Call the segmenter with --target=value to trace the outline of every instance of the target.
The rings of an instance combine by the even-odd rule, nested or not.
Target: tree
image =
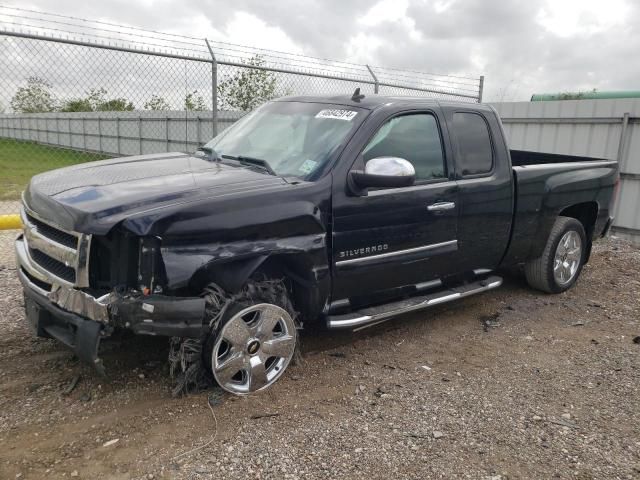
[[[56,104],[55,98],[50,90],[52,86],[42,78],[36,76],[27,78],[27,86],[19,87],[10,103],[13,110],[18,113],[36,113],[51,112],[55,110]]]
[[[205,102],[203,98],[198,91],[197,89],[192,92],[186,94],[185,99],[185,110],[192,111],[201,111],[206,110],[206,106]]]
[[[93,111],[133,111],[135,107],[134,107],[133,103],[124,98],[120,97],[109,99],[107,99],[107,91],[103,87],[98,89],[91,89],[87,98],[93,107]]]
[[[277,79],[273,72],[266,71],[260,68],[241,68],[238,72],[218,85],[218,90],[219,102],[222,108],[226,109],[248,111],[269,100],[276,97]],[[256,55],[246,62],[249,67],[262,67],[265,63],[261,56]]]
[[[90,102],[86,99],[72,99],[67,101],[62,105],[61,110],[63,112],[84,112],[93,111],[93,108]]]
[[[557,100],[581,100],[585,98],[589,94],[598,92],[595,88],[590,91],[570,92],[563,92],[557,95]]]
[[[132,102],[129,101],[124,98],[116,98],[108,100],[101,103],[97,109],[97,111],[133,111],[135,108]]]
[[[64,103],[61,109],[64,112],[76,112],[99,111],[130,111],[134,110],[134,105],[129,101],[124,98],[119,98],[107,99],[107,90],[102,88],[88,90],[86,98],[78,98],[69,100]]]
[[[144,108],[147,110],[161,111],[164,110],[171,110],[171,105],[162,97],[155,94],[151,96],[151,99],[144,104]]]
[[[87,94],[86,102],[90,105],[91,111],[102,111],[101,106],[107,101],[106,99],[107,91],[103,87],[95,89],[90,89]]]

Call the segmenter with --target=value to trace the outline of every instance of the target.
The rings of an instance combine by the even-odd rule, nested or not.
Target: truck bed
[[[614,190],[618,173],[618,166],[616,161],[574,156],[511,150],[513,168],[515,200],[511,242],[503,263],[510,264],[524,262],[537,257],[541,254],[552,226],[557,216],[563,214],[562,205],[575,205],[588,206],[595,223],[593,231],[586,233],[595,238],[601,234],[609,217],[609,206]]]

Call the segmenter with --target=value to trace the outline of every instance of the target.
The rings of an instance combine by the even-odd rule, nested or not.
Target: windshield
[[[270,102],[244,117],[205,145],[205,148],[212,148],[222,159],[248,160],[263,160],[277,175],[307,178],[323,166],[351,131],[359,125],[365,115],[363,111],[355,108],[329,104],[294,102]]]

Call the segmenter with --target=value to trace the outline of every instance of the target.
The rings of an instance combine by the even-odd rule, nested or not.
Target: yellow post
[[[11,215],[0,215],[0,230],[21,229],[22,227],[21,221],[20,219],[20,215],[16,214]]]

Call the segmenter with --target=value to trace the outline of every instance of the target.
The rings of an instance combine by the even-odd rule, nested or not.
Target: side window
[[[452,134],[453,133],[456,157],[456,166],[463,176],[489,173],[492,169],[493,163],[493,155],[489,131],[486,123],[482,116],[472,113],[466,113],[458,112],[453,114]]]
[[[438,126],[432,114],[411,114],[393,118],[385,123],[379,130],[363,151],[365,163],[373,158],[389,156],[402,158],[412,163],[416,172],[416,181],[445,178],[444,158]]]

